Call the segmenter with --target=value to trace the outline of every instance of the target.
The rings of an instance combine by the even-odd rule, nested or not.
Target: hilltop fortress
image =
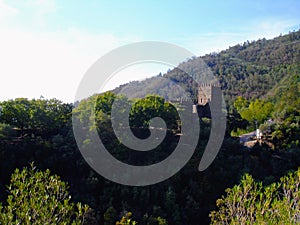
[[[197,98],[197,102],[194,106],[193,109],[193,113],[198,113],[199,117],[202,118],[204,117],[211,118],[211,114],[212,112],[216,113],[220,113],[222,110],[222,95],[221,86],[220,84],[208,83],[203,83],[205,84],[200,84],[198,88]]]

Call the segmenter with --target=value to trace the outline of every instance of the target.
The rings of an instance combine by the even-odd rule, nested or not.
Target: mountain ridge
[[[270,95],[269,92],[286,76],[290,76],[286,68],[290,65],[295,65],[300,63],[300,30],[285,34],[268,40],[264,38],[251,42],[247,41],[242,44],[238,44],[218,53],[212,53],[197,57],[192,58],[179,64],[177,68],[170,70],[164,74],[160,74],[142,81],[135,81],[117,87],[112,91],[117,93],[121,91],[128,96],[135,98],[143,98],[145,93],[150,94],[157,94],[167,99],[177,98],[182,94],[174,87],[179,84],[186,92],[190,93],[192,99],[196,100],[197,90],[196,84],[188,74],[193,77],[201,75],[201,63],[205,62],[208,67],[222,86],[224,96],[226,103],[230,105],[237,96],[242,96],[248,99],[259,98],[265,98]],[[166,81],[164,79],[172,80],[172,84]]]

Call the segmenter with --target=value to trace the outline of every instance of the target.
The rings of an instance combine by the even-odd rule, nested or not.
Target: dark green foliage
[[[275,103],[274,111],[273,116],[275,122],[272,126],[272,135],[275,142],[280,148],[292,148],[300,145],[299,140],[300,138],[299,133],[300,127],[300,75],[299,73],[300,69],[300,65],[296,65],[288,68],[290,76],[288,76],[279,83],[270,95]]]
[[[202,57],[222,84],[228,110],[227,133],[221,149],[212,165],[202,173],[197,170],[210,133],[210,119],[204,119],[199,122],[201,130],[199,143],[191,160],[179,173],[167,180],[155,185],[144,187],[132,187],[116,184],[101,177],[87,165],[76,146],[71,127],[71,113],[73,105],[54,100],[39,99],[35,100],[19,99],[1,102],[2,110],[0,121],[9,125],[0,125],[0,198],[3,203],[8,195],[5,188],[9,183],[9,177],[16,168],[21,168],[33,160],[39,169],[44,170],[48,168],[70,184],[70,193],[75,201],[87,204],[93,209],[86,218],[88,224],[99,224],[132,223],[137,220],[140,225],[153,224],[192,225],[209,224],[209,212],[216,210],[215,201],[224,194],[224,190],[239,183],[240,177],[247,173],[260,182],[254,182],[248,177],[243,185],[248,188],[250,183],[255,190],[266,191],[265,186],[276,182],[291,169],[297,169],[300,164],[299,129],[299,31],[271,40],[261,40],[232,47],[225,51],[208,55]],[[173,152],[179,139],[172,131],[176,129],[178,116],[174,107],[164,99],[175,99],[183,95],[174,87],[179,84],[195,101],[196,95],[196,85],[189,76],[180,70],[174,69],[159,78],[173,80],[173,86],[166,82],[151,77],[144,82],[134,82],[129,84],[133,89],[134,98],[146,93],[153,94],[142,99],[129,100],[125,97],[109,92],[99,95],[95,95],[78,103],[73,111],[75,117],[82,121],[87,121],[85,129],[97,129],[102,141],[113,156],[122,161],[135,165],[146,165],[161,161]],[[111,122],[112,116],[112,104],[116,101],[133,105],[130,116],[130,125],[134,133],[139,137],[147,137],[149,133],[149,120],[159,115],[166,121],[169,130],[163,143],[152,151],[139,155],[122,145],[114,133]],[[263,123],[272,134],[276,147],[273,151],[266,145],[257,145],[250,150],[243,147],[236,138],[230,137],[231,131],[237,132],[252,127],[255,120]],[[193,58],[179,65],[186,71],[196,75],[201,74],[199,58]],[[250,110],[249,117],[240,115],[241,109]],[[246,196],[245,204],[255,201],[250,196]],[[270,117],[274,120],[271,125],[263,122]],[[276,187],[275,193],[282,193],[283,186]],[[250,215],[254,208],[246,206]],[[241,187],[234,193],[244,193]],[[89,137],[85,137],[84,143],[89,144]],[[119,110],[118,114],[123,115],[125,111]],[[19,135],[14,135],[11,131],[17,131]],[[132,215],[125,214],[127,209]],[[151,89],[159,89],[157,93]],[[154,94],[159,93],[160,97]],[[282,214],[286,215],[283,209]]]
[[[12,126],[7,124],[0,123],[0,139],[11,139],[16,136],[16,132],[14,131]]]
[[[44,172],[35,170],[32,164],[30,169],[24,169],[21,171],[17,169],[11,177],[11,182],[8,187],[9,195],[7,199],[7,204],[0,210],[0,224],[46,224],[84,224],[85,215],[88,211],[89,207],[80,203],[75,204],[70,202],[71,198],[68,193],[66,183],[61,181],[59,177],[55,175],[50,175],[49,169]]]
[[[218,211],[214,211],[210,214],[211,220],[211,224],[258,224],[256,225],[265,224],[299,224],[300,202],[300,193],[299,189],[300,181],[300,167],[297,171],[291,172],[286,176],[282,177],[278,183],[273,183],[264,187],[261,182],[255,182],[253,178],[248,174],[244,175],[240,184],[226,190],[226,196],[222,196],[222,198],[217,200]]]
[[[116,219],[118,215],[116,209],[115,211],[114,207],[110,206],[112,207],[109,207],[106,211],[103,216],[104,218],[104,225],[115,225],[116,223]]]
[[[151,216],[148,218],[147,217],[147,221],[146,224],[149,225],[168,225],[167,221],[163,218],[159,217],[155,217]]]
[[[132,213],[130,212],[126,212],[124,216],[122,216],[121,220],[116,222],[116,225],[135,225],[138,223],[131,218],[132,217]]]
[[[57,134],[62,131],[68,124],[69,120],[71,116],[72,109],[72,105],[63,103],[60,101],[55,99],[45,100],[46,99],[29,100],[25,98],[17,98],[19,99],[5,101],[0,103],[1,109],[0,122],[12,125],[19,129],[21,137],[33,135],[40,136],[47,138],[54,134]]]
[[[240,96],[235,100],[234,105],[236,111],[240,114],[242,118],[246,119],[249,123],[248,130],[250,127],[253,131],[256,122],[264,131],[272,134],[272,141],[277,149],[287,149],[299,146],[300,114],[300,74],[299,76],[300,66],[299,62],[291,65],[276,66],[276,72],[284,74],[284,78],[269,91],[265,97],[265,100],[258,99],[250,101]],[[237,124],[237,127],[246,129],[245,128]],[[271,118],[271,121],[266,121]]]
[[[102,95],[98,95],[96,98],[95,109],[96,112],[101,111],[106,114],[111,115],[112,105],[116,98],[116,95],[114,93],[110,92],[106,92]]]
[[[249,100],[255,99],[266,95],[277,84],[292,73],[299,74],[299,69],[300,49],[300,30],[295,32],[269,40],[263,39],[257,41],[247,42],[232,47],[219,53],[212,53],[204,56],[192,58],[178,66],[181,70],[177,68],[170,70],[162,76],[154,77],[141,82],[133,82],[126,85],[123,85],[115,90],[117,93],[121,88],[126,89],[126,93],[133,97],[143,97],[145,93],[156,93],[168,100],[176,99],[182,95],[165,80],[170,80],[174,82],[174,85],[180,85],[194,100],[197,93],[196,84],[190,76],[197,77],[203,77],[203,67],[202,60],[204,60],[222,86],[224,96],[229,109],[233,108],[233,103],[237,96],[242,96]]]
[[[176,120],[179,120],[176,109],[171,104],[167,102],[161,97],[153,95],[149,95],[144,98],[135,102],[132,108],[130,113],[130,117],[131,123],[133,127],[147,127],[150,125],[149,122],[151,118],[158,117],[163,118],[166,123],[170,129],[172,129],[170,128],[176,129],[177,125]]]
[[[264,122],[269,118],[271,117],[271,113],[273,112],[273,104],[270,102],[265,101],[257,99],[255,101],[247,102],[247,100],[246,99],[242,100],[239,98],[235,101],[234,105],[238,108],[237,109],[243,119],[245,119],[249,122],[253,124],[256,122],[260,124]]]

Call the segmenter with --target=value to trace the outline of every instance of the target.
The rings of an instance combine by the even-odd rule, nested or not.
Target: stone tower
[[[198,88],[198,105],[204,106],[211,101],[211,93],[212,95],[211,86],[213,85],[209,84],[200,84]]]
[[[202,117],[206,117],[211,118],[211,113],[220,113],[222,110],[222,93],[220,84],[206,83],[202,84],[200,84],[198,88],[197,103],[197,110],[198,114],[202,119]],[[195,109],[193,109],[193,112],[195,112]]]

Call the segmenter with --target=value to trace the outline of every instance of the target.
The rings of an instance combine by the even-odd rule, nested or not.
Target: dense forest
[[[220,52],[190,59],[165,74],[142,81],[129,83],[109,92],[98,94],[75,104],[64,103],[56,99],[31,99],[21,98],[0,102],[0,203],[0,224],[133,224],[158,225],[169,224],[180,225],[219,224],[260,224],[264,223],[291,224],[298,224],[300,211],[299,205],[300,127],[300,30],[270,40],[262,39],[237,45]],[[96,129],[106,147],[115,158],[133,165],[148,165],[162,160],[172,153],[181,136],[176,135],[178,116],[175,108],[167,99],[177,99],[181,92],[169,91],[172,87],[160,79],[169,79],[175,84],[179,84],[195,99],[197,88],[186,72],[195,76],[202,71],[198,68],[203,59],[221,84],[227,109],[227,129],[220,151],[210,167],[199,173],[198,166],[210,134],[211,122],[210,118],[200,118],[199,123],[201,128],[199,141],[193,157],[182,170],[169,179],[154,185],[136,187],[120,185],[106,179],[99,175],[86,163],[77,147],[72,128],[72,115],[81,121],[92,120],[94,125],[85,129]],[[167,134],[163,142],[153,151],[140,153],[131,151],[118,140],[113,130],[111,122],[112,103],[116,101],[133,105],[129,117],[129,124],[134,134],[141,139],[149,136],[149,121],[154,117],[163,117],[167,126]],[[257,143],[250,149],[240,144],[238,135],[251,131],[259,127],[268,137],[268,142]],[[129,99],[116,93],[125,88],[134,99]],[[87,136],[85,142],[88,149],[89,141]],[[146,90],[149,95],[141,96]]]

